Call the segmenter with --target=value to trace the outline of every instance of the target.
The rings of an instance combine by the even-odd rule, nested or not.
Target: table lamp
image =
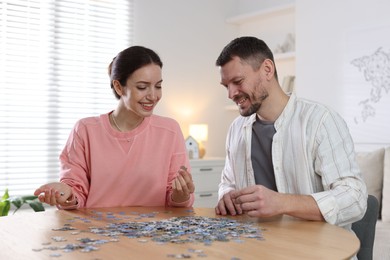
[[[207,141],[208,137],[208,125],[206,124],[190,124],[189,127],[189,135],[191,136],[198,142],[199,146],[199,158],[203,158],[205,154],[205,148],[203,144],[203,142]]]

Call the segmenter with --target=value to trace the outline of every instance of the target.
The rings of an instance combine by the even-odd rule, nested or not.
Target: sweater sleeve
[[[89,172],[90,165],[89,167],[88,149],[85,143],[87,139],[80,136],[83,132],[83,124],[79,121],[75,126],[72,131],[64,148],[60,156],[60,162],[61,166],[60,175],[60,181],[68,185],[72,188],[73,195],[77,199],[78,203],[76,206],[62,207],[64,209],[69,209],[80,208],[85,207],[88,195],[90,179]]]
[[[172,201],[172,195],[173,191],[172,188],[172,184],[173,180],[177,177],[178,171],[181,166],[185,166],[191,174],[191,169],[188,156],[186,150],[184,137],[180,128],[177,122],[175,122],[175,133],[176,131],[174,143],[170,144],[174,146],[174,151],[171,157],[167,187],[166,202],[167,206],[178,207],[192,207],[194,200],[194,193],[190,194],[190,198],[186,201],[179,203]]]

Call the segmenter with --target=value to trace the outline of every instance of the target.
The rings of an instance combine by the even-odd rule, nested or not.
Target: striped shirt
[[[272,160],[278,192],[283,193],[311,195],[316,201],[325,221],[351,230],[351,223],[361,219],[366,211],[367,199],[367,190],[355,158],[354,144],[345,121],[335,112],[323,105],[299,98],[292,94],[283,112],[275,122],[276,132],[273,139],[272,148]],[[225,194],[232,190],[236,190],[255,185],[254,174],[251,159],[252,124],[256,121],[256,113],[251,116],[236,118],[230,127],[226,141],[226,161],[219,186],[219,200]]]

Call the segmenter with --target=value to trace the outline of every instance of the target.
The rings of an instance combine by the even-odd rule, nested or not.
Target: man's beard
[[[261,103],[255,103],[253,104],[246,110],[245,111],[240,109],[239,111],[241,115],[242,116],[246,117],[250,116],[255,113],[260,109],[261,105]]]
[[[245,111],[244,111],[240,109],[239,111],[241,115],[242,116],[246,117],[250,116],[255,113],[260,109],[262,103],[268,96],[268,94],[264,94],[257,100],[261,100],[256,102],[255,102]],[[251,100],[254,100],[254,98],[253,96]]]

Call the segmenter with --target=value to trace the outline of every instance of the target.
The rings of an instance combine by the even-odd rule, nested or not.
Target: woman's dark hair
[[[273,54],[265,42],[255,37],[248,36],[244,36],[235,39],[231,41],[228,45],[226,45],[219,56],[216,61],[216,66],[222,66],[229,62],[236,56],[247,63],[251,65],[254,70],[258,70],[265,59],[270,59],[275,65]],[[275,66],[275,78],[278,79],[277,72]]]
[[[110,77],[110,84],[114,94],[118,100],[120,97],[116,92],[113,85],[113,80],[119,80],[120,84],[124,86],[129,76],[137,70],[147,65],[151,64],[155,64],[162,68],[163,64],[160,58],[157,53],[150,49],[140,46],[132,46],[120,52],[113,60],[110,64],[108,68],[108,73]]]

